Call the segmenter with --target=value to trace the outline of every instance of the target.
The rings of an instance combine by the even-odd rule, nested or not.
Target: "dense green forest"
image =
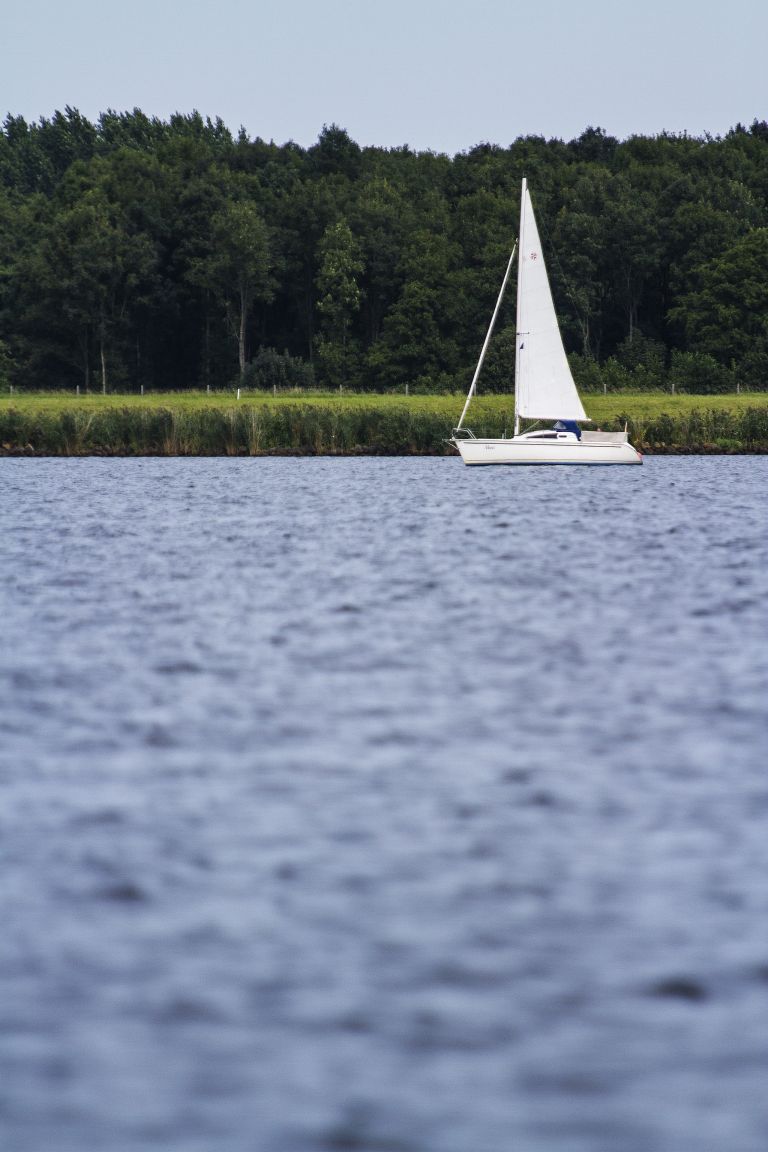
[[[646,389],[709,393],[768,388],[768,122],[739,125],[722,138],[664,135],[618,140],[593,127],[571,142],[520,137],[508,149],[485,143],[457,156],[359,146],[338,126],[325,127],[312,148],[252,140],[196,113],[161,121],[142,114],[107,112],[94,124],[69,107],[35,123],[8,115],[0,133],[0,385],[31,389],[129,390],[245,386],[444,391],[466,388],[516,232],[521,176],[529,178],[567,349],[580,387],[590,390]],[[484,370],[484,390],[507,390],[512,383],[515,300],[511,287]]]

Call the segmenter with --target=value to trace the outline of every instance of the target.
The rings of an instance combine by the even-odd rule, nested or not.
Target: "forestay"
[[[515,388],[517,414],[522,418],[588,420],[576,389],[563,346],[550,289],[537,226],[527,185],[524,180],[518,271],[517,339]]]

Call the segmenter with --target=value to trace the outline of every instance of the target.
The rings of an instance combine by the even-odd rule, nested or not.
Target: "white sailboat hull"
[[[580,441],[534,440],[518,437],[506,439],[474,438],[456,438],[452,440],[465,464],[478,466],[495,465],[550,465],[557,464],[580,465],[611,465],[615,464],[638,465],[643,463],[642,455],[625,440],[618,442],[613,438],[601,442],[590,438],[590,442]]]

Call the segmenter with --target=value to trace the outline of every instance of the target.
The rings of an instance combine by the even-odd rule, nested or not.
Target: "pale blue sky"
[[[235,132],[242,123],[251,136],[310,145],[326,123],[340,123],[358,143],[456,153],[485,140],[506,146],[521,134],[572,139],[591,123],[621,138],[636,133],[680,132],[722,134],[737,122],[768,118],[768,0],[731,0],[726,6],[702,0],[583,0],[579,4],[558,0],[481,0],[440,3],[435,0],[268,0],[132,0],[118,4],[103,0],[8,0],[0,25],[0,117],[11,111],[33,120],[70,104],[94,120],[103,109],[139,109],[165,119],[176,110],[220,117]]]

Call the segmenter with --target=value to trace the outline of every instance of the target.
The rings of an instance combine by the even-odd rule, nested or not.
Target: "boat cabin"
[[[534,441],[551,441],[577,443],[581,438],[579,429],[578,433],[570,431],[560,431],[552,429],[541,431],[532,431],[521,435],[519,439]]]

